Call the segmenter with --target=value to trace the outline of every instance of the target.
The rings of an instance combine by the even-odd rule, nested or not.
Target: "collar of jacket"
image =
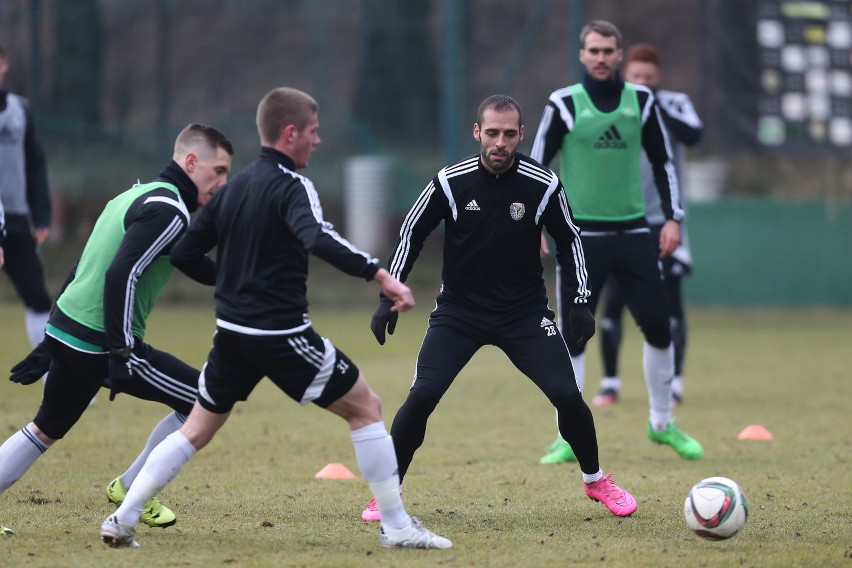
[[[480,173],[491,181],[497,181],[505,179],[515,174],[518,168],[520,160],[520,155],[517,151],[514,156],[514,161],[510,168],[505,171],[498,174],[495,174],[486,169],[483,163],[481,154],[478,161],[478,169]]]
[[[619,94],[624,87],[624,81],[618,70],[615,75],[611,80],[599,81],[592,78],[584,68],[582,83],[588,93],[592,96],[605,96]]]
[[[263,159],[269,159],[281,164],[291,171],[295,171],[295,166],[293,160],[287,155],[274,148],[267,146],[262,146],[260,157]]]
[[[198,192],[197,187],[184,170],[172,159],[169,164],[160,172],[158,178],[173,184],[177,187],[186,206],[189,212],[192,213],[198,208]]]

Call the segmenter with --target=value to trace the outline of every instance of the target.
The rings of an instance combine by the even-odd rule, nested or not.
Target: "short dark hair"
[[[588,34],[594,32],[606,37],[615,37],[616,41],[616,48],[622,48],[622,34],[616,26],[610,22],[603,20],[593,20],[582,28],[579,36],[581,48],[585,48],[585,40]]]
[[[630,63],[631,61],[635,61],[649,63],[661,68],[661,56],[659,50],[653,45],[646,43],[640,43],[634,45],[629,48],[626,54],[625,63]]]
[[[515,109],[519,115],[519,124],[523,124],[522,113],[521,108],[517,101],[510,96],[502,94],[496,94],[488,97],[481,102],[478,109],[477,123],[481,124],[483,116],[485,110],[492,109],[496,111],[501,111],[509,109]]]
[[[233,147],[230,141],[224,134],[214,127],[209,125],[197,123],[191,123],[183,128],[176,138],[175,147],[175,152],[186,151],[187,147],[194,145],[200,142],[210,150],[214,151],[220,148],[224,149],[229,155],[233,156]]]
[[[256,116],[256,122],[262,145],[273,145],[277,140],[282,129],[292,123],[298,131],[302,131],[319,108],[318,103],[307,93],[291,87],[279,87],[268,92],[259,103]]]

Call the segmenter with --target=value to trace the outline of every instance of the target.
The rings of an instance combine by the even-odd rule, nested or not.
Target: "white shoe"
[[[387,548],[409,548],[432,549],[448,549],[452,547],[452,543],[449,539],[436,535],[421,525],[420,521],[415,517],[411,517],[412,521],[411,525],[403,529],[398,530],[382,527],[380,535],[380,546]]]
[[[135,527],[124,526],[120,524],[116,516],[109,516],[102,525],[100,532],[101,538],[105,543],[114,548],[126,546],[133,548],[138,548],[139,544],[135,540]]]

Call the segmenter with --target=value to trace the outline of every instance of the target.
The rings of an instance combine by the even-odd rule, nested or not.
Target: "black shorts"
[[[589,308],[594,313],[605,283],[610,276],[616,280],[647,341],[653,346],[661,348],[670,344],[669,314],[670,310],[659,261],[658,245],[652,238],[649,232],[635,233],[620,233],[603,236],[581,236],[586,262],[590,295],[588,302]],[[560,324],[564,327],[571,304],[561,299],[573,297],[576,285],[571,278],[562,278],[560,269],[558,277]],[[571,352],[575,355],[582,352],[582,348],[571,347]]]
[[[33,422],[51,439],[61,439],[79,419],[108,376],[108,354],[81,351],[47,335],[45,340],[51,356],[51,363],[45,383],[42,403]],[[139,341],[133,351],[130,360],[133,377],[125,386],[116,400],[120,400],[123,394],[146,400],[163,403],[181,414],[188,415],[196,399],[199,371],[168,353],[156,349]]]
[[[554,311],[544,308],[521,314],[489,315],[440,300],[430,316],[429,325],[417,359],[416,374],[412,389],[422,389],[439,401],[461,370],[482,346],[494,345],[505,353],[518,370],[534,382],[555,407],[560,407],[579,393],[566,344],[554,320]]]
[[[325,408],[347,393],[355,383],[360,372],[351,360],[328,340],[309,327],[293,334],[260,336],[243,334],[219,328],[215,332],[213,345],[199,380],[199,403],[212,413],[229,413],[236,402],[246,400],[255,387],[263,377],[269,377],[286,395],[304,405],[311,402]]]

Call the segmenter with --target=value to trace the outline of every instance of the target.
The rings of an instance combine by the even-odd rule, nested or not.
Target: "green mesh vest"
[[[575,109],[575,120],[573,128],[563,139],[560,154],[560,175],[575,219],[593,221],[625,221],[644,217],[645,213],[641,182],[641,120],[637,94],[631,84],[625,84],[618,108],[608,113],[601,112],[594,105],[581,83],[570,86]]]
[[[70,318],[91,329],[104,333],[103,294],[105,275],[119,247],[125,232],[123,221],[129,207],[140,195],[157,188],[165,188],[175,193],[175,207],[186,212],[185,206],[180,198],[177,186],[159,181],[134,186],[109,201],[98,219],[86,244],[78,265],[75,278],[63,292],[57,301],[58,307]],[[139,277],[134,292],[132,330],[134,337],[144,338],[146,320],[173,269],[168,256],[163,255],[154,260]]]

